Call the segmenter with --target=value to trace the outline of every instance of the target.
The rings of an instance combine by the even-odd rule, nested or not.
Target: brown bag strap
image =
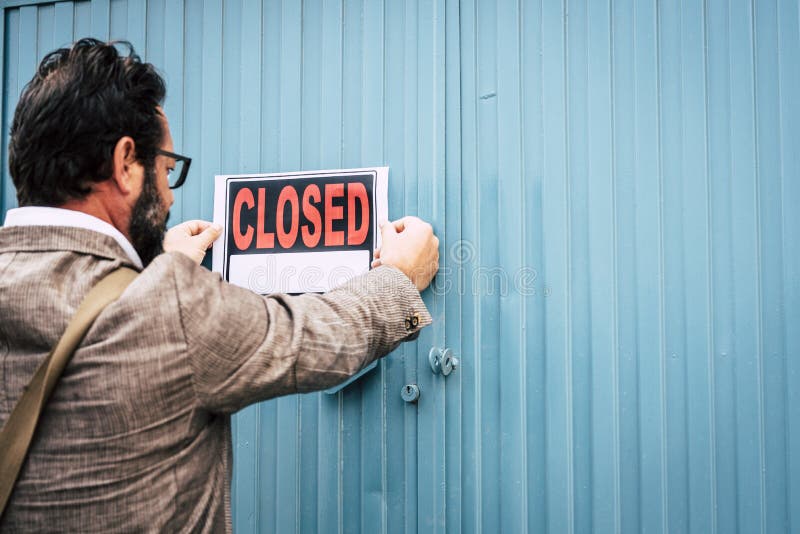
[[[122,267],[106,276],[89,291],[69,323],[65,332],[53,350],[38,368],[31,382],[23,392],[0,433],[0,517],[3,514],[28,451],[42,410],[76,349],[95,320],[105,307],[118,298],[129,284],[134,280],[138,273],[131,269]]]

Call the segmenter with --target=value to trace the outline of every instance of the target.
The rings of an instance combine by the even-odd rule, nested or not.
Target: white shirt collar
[[[7,212],[4,224],[6,226],[57,226],[82,228],[98,232],[114,238],[121,247],[125,251],[136,267],[143,269],[142,261],[135,249],[120,231],[106,222],[94,216],[78,211],[66,209],[49,207],[30,206],[12,209]]]

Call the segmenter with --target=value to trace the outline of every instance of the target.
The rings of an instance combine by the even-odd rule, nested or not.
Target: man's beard
[[[145,267],[157,256],[163,252],[163,242],[167,221],[169,217],[169,211],[164,206],[156,185],[155,168],[145,168],[144,181],[142,191],[132,211],[130,226],[130,234],[132,241],[132,245],[140,257]]]

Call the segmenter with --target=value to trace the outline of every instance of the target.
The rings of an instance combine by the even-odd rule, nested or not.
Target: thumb
[[[197,240],[200,241],[202,248],[206,248],[210,247],[213,242],[221,235],[222,230],[221,226],[216,224],[212,224],[207,227],[200,233],[196,237]]]
[[[407,223],[413,221],[412,217],[407,216],[392,222],[391,224],[395,229],[397,233],[402,232],[405,230]]]
[[[183,222],[181,225],[191,237],[200,233],[208,227],[211,223],[201,220],[190,220]]]
[[[388,222],[383,222],[380,227],[381,235],[383,243],[389,242],[396,239],[398,231],[394,223]]]

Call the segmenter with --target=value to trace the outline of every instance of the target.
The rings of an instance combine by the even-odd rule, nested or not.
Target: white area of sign
[[[338,251],[291,253],[253,254],[240,254],[231,256],[229,273],[231,283],[261,294],[278,293],[291,293],[324,292],[352,278],[368,271],[370,266],[369,251],[360,250],[356,251]]]

